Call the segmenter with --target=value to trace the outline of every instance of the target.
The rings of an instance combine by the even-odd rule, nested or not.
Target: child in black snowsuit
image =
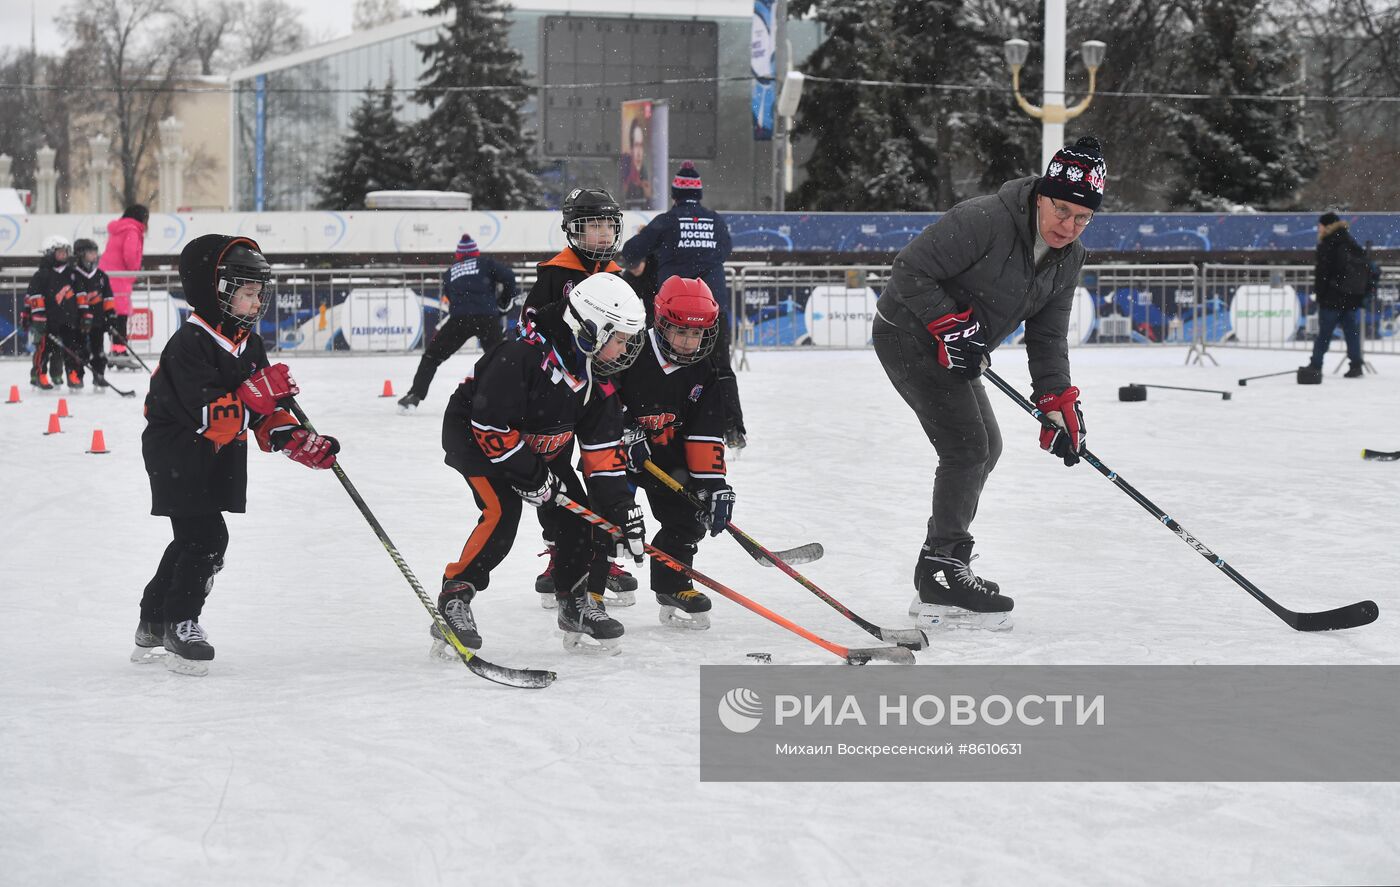
[[[247,481],[247,438],[250,427],[263,451],[280,451],[298,463],[321,470],[333,466],[339,446],[335,439],[310,432],[277,403],[299,392],[285,364],[269,365],[257,325],[272,295],[267,289],[272,273],[256,242],[244,237],[212,234],[193,239],[181,253],[179,269],[185,297],[193,312],[164,347],[144,405],[148,424],[141,439],[143,456],[152,491],[152,514],[170,518],[174,536],[143,594],[132,662],[154,661],[156,647],[168,650],[167,667],[180,674],[203,675],[215,653],[198,621],[215,574],[221,569],[229,535],[221,512],[244,513]]]

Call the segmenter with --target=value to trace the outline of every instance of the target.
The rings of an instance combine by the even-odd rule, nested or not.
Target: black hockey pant
[[[873,345],[883,368],[899,394],[913,410],[938,456],[932,496],[932,512],[928,521],[926,543],[930,549],[948,549],[957,543],[971,540],[970,525],[975,517],[981,492],[1002,451],[1002,438],[982,380],[969,381],[943,368],[937,361],[935,345],[923,342],[877,317],[874,322]]]
[[[699,542],[705,535],[706,527],[701,522],[697,509],[688,499],[672,490],[655,477],[647,474],[637,477],[640,488],[646,492],[651,513],[660,526],[651,542],[653,546],[688,566],[693,566]],[[693,587],[691,580],[652,557],[650,564],[651,589],[658,594],[670,594]],[[662,466],[673,478],[684,483],[688,475],[683,469]]]
[[[214,575],[222,568],[229,538],[222,512],[180,517],[171,517],[174,539],[167,547],[154,576],[145,588],[140,607],[142,621],[175,623],[199,619],[205,601],[211,589]]]
[[[736,430],[747,435],[740,401],[736,375],[731,364],[731,323],[726,311],[722,310],[718,322],[718,336],[712,356],[712,361],[717,370],[716,383],[720,395],[725,417],[725,431]]]
[[[95,375],[100,376],[104,375],[108,361],[104,351],[104,343],[105,325],[96,322],[84,335],[84,349],[80,352],[86,360],[90,361]]]
[[[503,338],[499,316],[493,315],[470,315],[450,317],[442,327],[437,330],[426,349],[415,375],[410,391],[421,399],[426,398],[429,388],[439,366],[459,350],[470,337],[477,336],[484,351]]]

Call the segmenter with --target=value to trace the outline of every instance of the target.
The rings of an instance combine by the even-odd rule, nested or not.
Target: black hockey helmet
[[[75,241],[73,249],[74,258],[85,271],[90,271],[96,265],[99,248],[96,242],[87,238],[81,238]],[[90,262],[86,257],[90,253],[94,255]]]
[[[621,248],[622,214],[620,206],[607,190],[592,188],[578,188],[571,191],[563,202],[563,220],[561,225],[571,246],[585,257],[594,261],[605,262],[611,260]],[[608,246],[585,245],[584,233],[589,223],[611,223],[613,236]]]
[[[197,238],[186,245],[180,256],[179,269],[186,300],[193,310],[207,322],[216,325],[227,321],[246,330],[254,327],[273,299],[270,290],[271,268],[256,242],[246,237],[215,234],[208,234]],[[256,283],[261,297],[260,309],[252,315],[236,316],[231,313],[231,300],[239,287]]]

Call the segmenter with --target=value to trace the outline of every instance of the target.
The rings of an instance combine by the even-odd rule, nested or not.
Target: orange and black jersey
[[[686,469],[698,487],[717,487],[726,481],[723,406],[716,382],[717,370],[709,359],[685,365],[670,362],[661,348],[656,329],[647,332],[648,342],[634,364],[615,380],[620,385],[626,424],[640,426],[648,432],[653,461],[664,470]]]
[[[268,366],[263,340],[255,335],[232,339],[194,313],[173,334],[162,352],[145,401],[146,428],[142,436],[143,455],[152,490],[154,515],[184,516],[222,511],[241,512],[245,510],[247,472],[247,430],[267,430],[266,425],[286,422],[285,413],[266,418],[249,412],[235,391],[255,370]]]
[[[567,247],[550,259],[537,265],[537,276],[522,308],[522,319],[526,310],[538,309],[566,298],[574,286],[596,273],[603,272],[618,273],[622,269],[613,261],[601,262],[584,259],[571,247]]]
[[[32,277],[27,290],[26,305],[34,322],[46,322],[54,327],[68,327],[77,328],[80,316],[80,312],[73,287],[71,262],[56,266],[50,259],[44,259],[39,269]]]
[[[70,279],[75,293],[82,320],[88,324],[95,320],[100,323],[106,313],[114,311],[114,298],[108,276],[105,272],[95,267],[89,273],[80,266],[74,266]]]
[[[562,321],[562,304],[553,305],[532,314],[533,321],[518,339],[497,344],[479,359],[471,376],[453,393],[445,413],[442,438],[446,463],[469,476],[499,477],[520,488],[539,484],[549,463],[561,459],[567,466],[577,438],[587,489],[595,506],[604,509],[631,498],[621,443],[622,409],[613,384],[592,378],[574,349],[567,345],[569,337]]]

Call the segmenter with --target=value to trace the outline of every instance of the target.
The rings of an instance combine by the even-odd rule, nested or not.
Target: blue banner
[[[774,107],[776,95],[776,37],[774,17],[774,0],[754,0],[754,11],[751,40],[751,69],[754,79],[752,90],[751,105],[754,137],[755,141],[768,141],[772,139],[774,130]]]
[[[263,74],[255,77],[255,108],[254,183],[254,208],[258,213],[265,210],[265,163],[267,76]]]

